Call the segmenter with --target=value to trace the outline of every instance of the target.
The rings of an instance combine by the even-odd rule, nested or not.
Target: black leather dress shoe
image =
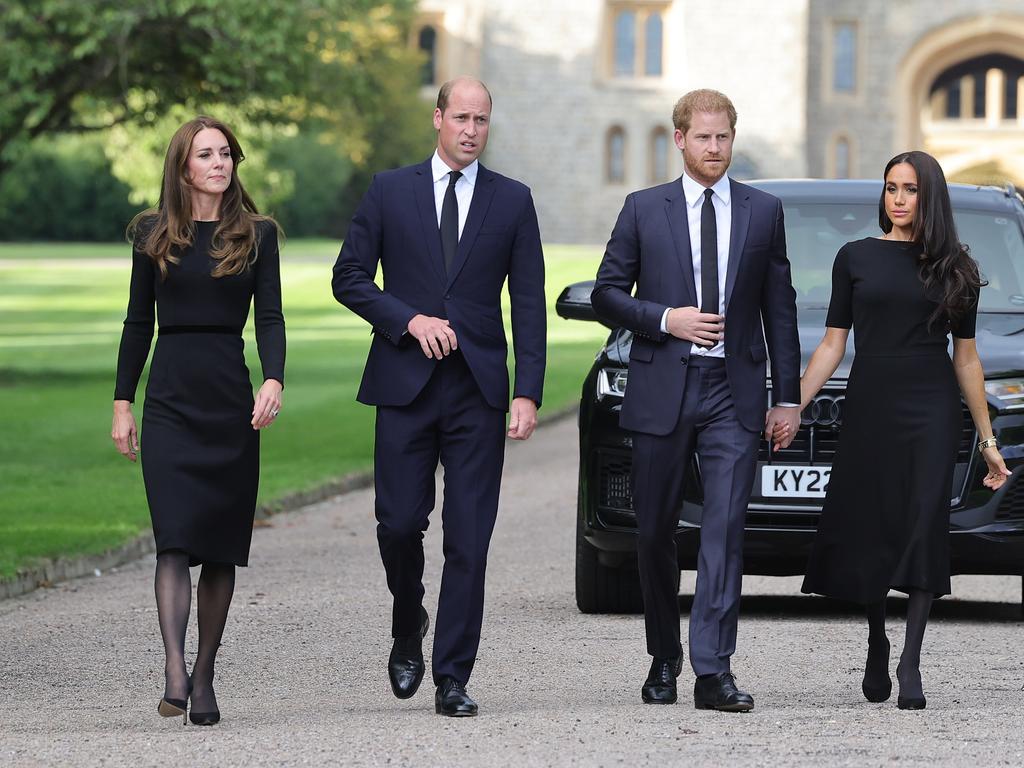
[[[752,696],[745,692],[738,690],[735,684],[734,674],[727,672],[721,673],[698,676],[695,682],[694,693],[694,700],[696,709],[711,709],[720,711],[739,712],[748,711],[754,709],[754,701]]]
[[[648,677],[642,688],[642,699],[644,703],[653,704],[674,704],[677,700],[677,687],[676,680],[682,670],[682,656],[672,659],[663,659],[653,658]]]
[[[429,621],[426,611],[421,606],[421,629],[414,635],[395,638],[388,663],[388,673],[394,695],[400,699],[410,698],[416,693],[424,676],[425,666],[422,651],[422,641],[428,629]]]
[[[446,677],[442,679],[435,692],[435,712],[450,717],[469,717],[476,716],[478,712],[478,707],[474,700],[469,696],[463,684],[451,678]]]

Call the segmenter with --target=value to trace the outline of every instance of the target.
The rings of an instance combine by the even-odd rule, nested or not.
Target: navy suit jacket
[[[633,331],[628,383],[620,416],[622,428],[662,436],[676,429],[686,382],[685,369],[693,344],[660,331],[665,309],[697,305],[686,205],[681,180],[632,193],[626,199],[607,246],[592,294],[593,309],[605,320]],[[730,388],[739,421],[747,430],[758,431],[764,428],[766,407],[766,361],[770,354],[773,402],[799,403],[800,356],[795,297],[786,250],[783,211],[780,200],[757,189],[731,180],[732,225],[725,291],[725,359]]]
[[[376,174],[354,217],[333,271],[332,287],[335,298],[372,325],[374,333],[357,399],[369,405],[401,406],[410,404],[428,381],[438,361],[425,357],[417,340],[407,333],[407,324],[417,313],[448,319],[456,335],[459,348],[487,403],[495,409],[509,409],[507,346],[501,310],[501,290],[508,278],[515,363],[514,394],[541,403],[546,353],[546,318],[543,257],[537,218],[529,188],[480,165],[472,200],[450,274],[446,274],[434,198],[430,159],[423,163]],[[383,273],[383,289],[374,282],[379,262]]]

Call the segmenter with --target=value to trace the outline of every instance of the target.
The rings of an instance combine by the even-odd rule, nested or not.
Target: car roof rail
[[[1011,182],[1006,183],[1004,192],[1007,197],[1015,198],[1023,203],[1024,203],[1024,197],[1014,184]]]

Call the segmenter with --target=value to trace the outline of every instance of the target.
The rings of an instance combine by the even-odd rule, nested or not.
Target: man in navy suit
[[[675,141],[682,154],[685,172],[680,180],[629,194],[609,240],[592,295],[593,308],[604,319],[633,331],[628,384],[620,416],[620,426],[633,432],[632,488],[638,528],[638,553],[648,650],[653,659],[641,696],[646,703],[674,703],[682,659],[677,582],[679,569],[674,537],[682,504],[684,469],[697,453],[704,500],[696,587],[689,625],[690,662],[696,676],[694,695],[696,707],[740,712],[754,708],[753,697],[737,689],[729,664],[735,647],[741,585],[744,518],[754,478],[761,429],[771,436],[778,424],[781,445],[788,445],[798,428],[800,359],[795,298],[786,251],[782,204],[777,198],[728,178],[737,113],[730,100],[718,91],[700,90],[687,93],[674,108]],[[766,413],[766,360],[770,359],[774,407]]]
[[[429,623],[423,603],[423,537],[435,500],[435,474],[439,460],[444,467],[443,537],[444,565],[436,620],[432,661],[436,712],[450,716],[475,716],[478,707],[466,691],[479,643],[483,612],[486,557],[497,511],[506,432],[505,415],[510,410],[507,437],[525,441],[533,433],[541,400],[546,356],[546,319],[543,258],[537,217],[529,188],[487,169],[477,161],[486,146],[492,106],[491,95],[482,82],[464,76],[441,86],[433,119],[438,139],[436,153],[424,163],[377,174],[357,210],[333,271],[334,297],[372,325],[373,337],[357,400],[377,407],[375,442],[375,508],[379,546],[393,600],[392,625],[393,646],[388,665],[392,690],[400,698],[412,697],[425,674],[421,643]],[[516,368],[511,408],[501,296],[507,278]],[[373,282],[379,263],[383,272],[383,289]]]

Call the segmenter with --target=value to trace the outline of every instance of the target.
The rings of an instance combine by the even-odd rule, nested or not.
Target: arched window
[[[614,75],[619,76],[629,76],[634,74],[634,66],[636,51],[636,13],[632,11],[622,11],[616,15],[614,25]]]
[[[846,22],[838,22],[833,27],[832,52],[832,68],[833,90],[840,93],[855,93],[857,88],[856,72],[857,68],[857,28],[854,23]]]
[[[662,13],[654,12],[647,16],[644,26],[644,36],[645,40],[644,51],[645,60],[643,73],[647,76],[661,76],[663,68],[662,52],[663,36],[663,28]]]
[[[622,127],[615,126],[608,131],[606,143],[606,182],[615,184],[623,183],[625,179],[625,133]]]
[[[668,131],[663,127],[657,127],[651,132],[650,151],[650,169],[649,174],[650,182],[655,184],[664,182],[670,178],[669,161],[670,156]]]
[[[1006,54],[989,54],[961,62],[944,70],[933,82],[930,89],[933,119],[946,120],[984,120],[990,124],[996,124],[1003,120],[1017,118],[1020,107],[1018,103],[1018,85],[1024,73],[1024,60]]]
[[[437,81],[437,31],[433,26],[427,25],[420,29],[418,36],[418,49],[426,56],[421,75],[421,85],[434,85]]]
[[[848,179],[851,175],[851,149],[849,139],[844,136],[840,136],[835,140],[833,151],[833,177],[840,179]]]

